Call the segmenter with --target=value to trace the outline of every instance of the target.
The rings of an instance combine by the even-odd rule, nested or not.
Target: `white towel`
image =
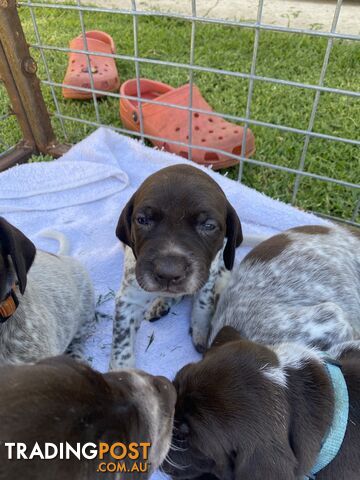
[[[101,371],[107,371],[111,342],[113,305],[113,293],[119,288],[123,265],[123,249],[115,235],[115,229],[119,215],[126,202],[144,179],[152,173],[164,167],[178,163],[190,163],[176,156],[144,146],[139,142],[106,129],[101,128],[75,146],[60,159],[49,163],[34,163],[17,166],[0,174],[0,214],[30,237],[38,247],[53,252],[57,251],[58,246],[54,240],[42,238],[41,231],[51,228],[62,232],[70,239],[71,255],[79,259],[88,269],[93,280],[102,316],[91,328],[87,344],[88,357],[94,367]],[[137,338],[136,353],[136,366],[154,374],[161,374],[171,378],[183,365],[199,359],[188,334],[190,307],[190,299],[185,299],[165,317],[153,323],[143,321]],[[245,234],[274,234],[282,230],[299,225],[328,223],[311,214],[307,214],[207,169],[205,170],[218,182],[239,214]],[[249,248],[238,248],[237,259],[241,259]]]

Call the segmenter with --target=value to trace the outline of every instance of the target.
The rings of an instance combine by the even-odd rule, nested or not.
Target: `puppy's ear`
[[[227,242],[224,250],[223,257],[225,266],[229,271],[233,268],[235,253],[236,248],[240,245],[243,239],[242,230],[240,220],[235,210],[229,202],[227,202],[226,234]]]
[[[261,478],[281,480],[294,480],[307,477],[315,463],[328,427],[333,420],[333,413],[334,407],[331,383],[324,368],[320,363],[309,360],[299,368],[287,368],[286,388],[272,396],[264,395],[261,410],[265,415],[255,436],[246,438],[243,432],[247,430],[241,427],[237,430],[243,433],[239,439],[239,447],[235,462],[235,478],[253,478],[253,469],[256,464],[256,478]],[[281,406],[282,416],[277,415],[271,408],[275,405]],[[243,454],[249,448],[248,454]],[[246,431],[251,432],[251,428]]]
[[[324,435],[333,421],[333,415],[334,407],[332,386],[325,368],[322,364],[314,361],[308,360],[298,369],[287,368],[287,400],[290,408],[291,416],[287,435],[293,452],[297,460],[299,473],[308,473],[316,461],[317,456],[322,444]]]
[[[134,201],[135,193],[125,206],[120,215],[116,229],[116,235],[119,240],[131,248],[133,247],[133,244],[131,236],[131,222],[133,210]]]
[[[4,218],[0,217],[0,243],[4,254],[10,256],[12,261],[19,284],[20,294],[24,294],[27,282],[27,274],[34,260],[36,252],[35,245],[20,231],[5,220]]]
[[[224,326],[218,333],[212,343],[210,348],[217,347],[221,346],[229,342],[238,340],[242,340],[242,336],[241,335],[237,330],[232,327],[228,326]]]

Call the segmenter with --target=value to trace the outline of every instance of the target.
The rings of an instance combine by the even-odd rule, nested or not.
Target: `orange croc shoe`
[[[220,150],[237,155],[241,155],[244,128],[226,121],[220,117],[209,114],[193,113],[192,126],[192,144],[199,147],[203,146]],[[142,107],[144,134],[181,142],[188,143],[189,139],[189,112],[181,109],[143,102]],[[184,106],[189,106],[190,84],[178,88],[174,88],[166,84],[146,79],[140,79],[140,98]],[[198,164],[207,165],[212,165],[213,169],[219,169],[229,167],[239,163],[238,159],[231,158],[224,153],[207,152],[200,148],[192,147],[192,160]],[[120,114],[123,125],[128,129],[135,131],[140,131],[139,110],[137,101],[120,98]],[[149,139],[152,143],[159,147],[188,159],[189,147]],[[203,98],[199,89],[194,84],[193,89],[193,108],[212,111],[211,107]],[[137,84],[135,79],[126,81],[121,87],[120,94],[137,97]],[[245,157],[251,156],[255,150],[254,134],[247,128]]]
[[[87,56],[84,54],[70,52],[68,65],[63,84],[68,85],[69,88],[63,86],[62,90],[63,97],[74,99],[92,99],[92,93],[79,91],[71,88],[73,86],[87,88],[91,88],[90,77],[88,70]],[[114,58],[101,56],[91,55],[89,57],[94,83],[94,87],[99,90],[110,91],[117,91],[120,85],[119,77]],[[103,53],[115,53],[115,47],[114,42],[111,36],[104,32],[95,30],[86,32],[88,50]],[[85,50],[83,36],[81,35],[72,40],[69,45],[70,49]],[[102,96],[99,93],[95,96]]]

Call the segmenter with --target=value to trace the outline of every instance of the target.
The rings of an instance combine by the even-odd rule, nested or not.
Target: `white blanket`
[[[144,146],[139,142],[105,129],[101,128],[75,146],[59,160],[47,163],[35,163],[18,166],[0,174],[0,214],[20,229],[34,241],[37,247],[53,252],[58,250],[57,242],[41,237],[42,230],[51,228],[62,232],[69,238],[71,246],[70,254],[83,262],[89,270],[94,283],[100,311],[98,321],[91,327],[87,344],[88,357],[94,367],[101,371],[107,371],[111,343],[113,304],[113,293],[119,288],[123,266],[123,249],[115,235],[115,229],[119,215],[126,202],[144,179],[152,173],[166,166],[178,163],[189,163],[176,156]],[[138,367],[154,374],[161,374],[171,378],[184,365],[199,358],[192,345],[188,331],[189,325],[190,299],[186,299],[165,317],[154,323],[143,322],[138,334],[136,350],[136,362]],[[211,171],[206,170],[220,185],[240,216],[244,234],[271,234],[298,225],[327,223],[313,215],[302,212]],[[237,257],[238,261],[249,250],[244,247],[238,249]]]

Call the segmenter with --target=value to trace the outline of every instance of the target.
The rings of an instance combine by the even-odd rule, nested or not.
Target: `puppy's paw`
[[[204,354],[206,351],[206,346],[204,346],[201,344],[195,344],[194,346],[197,352],[201,354]]]
[[[172,302],[165,299],[161,297],[157,297],[151,305],[148,311],[144,314],[144,319],[148,321],[155,321],[168,314],[172,305]]]
[[[195,348],[199,353],[203,354],[206,350],[207,349],[208,329],[204,328],[199,328],[195,325],[193,325],[190,329],[189,333],[191,334],[193,343]]]

